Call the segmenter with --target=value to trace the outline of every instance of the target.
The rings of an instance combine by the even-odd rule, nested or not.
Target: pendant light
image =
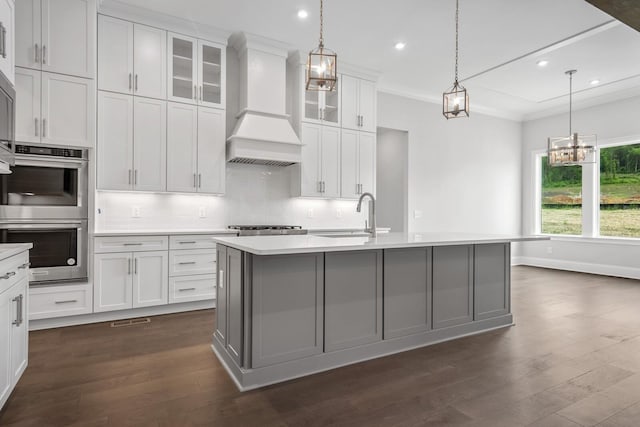
[[[562,137],[548,137],[548,165],[553,166],[582,165],[596,162],[597,135],[584,135],[580,136],[572,131],[572,79],[577,70],[569,70],[564,73],[569,76],[569,135]]]
[[[456,0],[455,29],[456,27],[455,38],[455,78],[453,86],[448,91],[443,93],[443,115],[448,119],[452,118],[469,117],[469,97],[467,91],[458,81],[458,59],[459,49],[458,45],[459,31],[459,0]]]
[[[306,68],[306,90],[311,91],[331,91],[335,90],[337,79],[337,54],[333,51],[324,47],[323,30],[323,0],[320,0],[320,30],[319,43],[318,47],[309,52]]]

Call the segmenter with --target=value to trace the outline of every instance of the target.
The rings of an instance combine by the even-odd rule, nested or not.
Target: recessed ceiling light
[[[538,60],[536,64],[540,67],[544,67],[548,65],[549,62],[546,60]]]
[[[394,46],[396,50],[402,50],[406,47],[406,43],[402,42],[397,42]]]
[[[308,16],[308,12],[306,10],[300,9],[299,11],[298,9],[297,15],[299,19],[306,19]]]
[[[595,79],[591,81],[590,84],[593,85],[597,85],[601,82],[599,81],[601,80]]]

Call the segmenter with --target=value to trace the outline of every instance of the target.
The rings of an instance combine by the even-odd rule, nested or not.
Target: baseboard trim
[[[573,261],[548,259],[544,258],[528,257],[518,257],[518,264],[512,260],[512,265],[523,265],[553,269],[570,271],[608,276],[626,278],[640,280],[640,268],[636,268],[604,264],[598,264]]]
[[[202,301],[173,304],[151,307],[87,314],[47,319],[29,320],[29,330],[31,331],[63,327],[103,322],[148,316],[152,316],[175,313],[207,309],[215,308],[215,300]]]

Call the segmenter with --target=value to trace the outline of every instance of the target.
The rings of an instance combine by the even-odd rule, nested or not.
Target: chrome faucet
[[[360,197],[357,206],[357,212],[361,212],[361,209],[363,200],[366,196],[370,197],[368,215],[368,226],[365,220],[365,232],[370,233],[371,237],[377,237],[376,227],[375,204],[375,199],[373,195],[368,192],[364,192]]]

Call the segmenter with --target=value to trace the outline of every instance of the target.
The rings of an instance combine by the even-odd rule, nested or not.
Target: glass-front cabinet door
[[[220,45],[213,43],[202,41],[198,41],[198,74],[199,78],[198,97],[199,104],[216,107],[223,106],[225,102],[224,95],[224,91],[225,83],[223,70],[225,66],[225,49]]]
[[[169,100],[191,103],[193,104],[197,103],[198,82],[197,75],[197,40],[184,36],[169,33],[169,80],[168,84],[169,92]]]
[[[307,91],[304,85],[304,66],[302,79],[304,98],[303,112],[305,121],[340,126],[340,85],[337,83],[335,90],[330,92],[320,91]]]

